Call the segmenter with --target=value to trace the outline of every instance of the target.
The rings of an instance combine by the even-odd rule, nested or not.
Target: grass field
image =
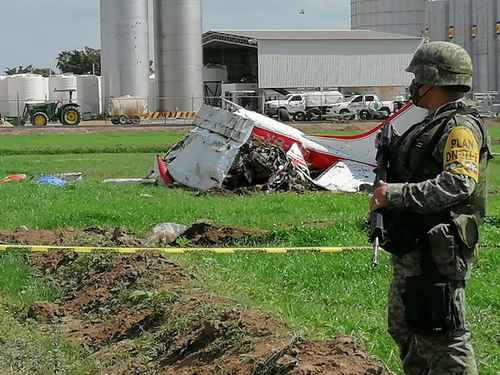
[[[217,223],[268,230],[271,234],[264,245],[311,246],[366,245],[364,226],[368,199],[366,195],[349,195],[325,193],[236,196],[200,196],[190,191],[157,187],[111,186],[100,183],[104,178],[145,176],[152,165],[154,151],[162,150],[180,138],[181,134],[150,133],[122,134],[59,135],[0,138],[0,176],[15,173],[40,174],[81,171],[86,175],[82,182],[67,188],[42,187],[29,183],[1,185],[0,191],[3,198],[0,229],[14,229],[24,225],[31,229],[82,228],[95,225],[106,227],[123,226],[142,234],[161,221],[187,224],[205,217]],[[395,347],[386,334],[385,312],[386,292],[390,276],[389,259],[384,256],[380,268],[370,267],[370,252],[350,252],[337,255],[319,255],[259,256],[243,255],[230,257],[201,255],[176,259],[197,274],[202,285],[234,299],[240,304],[259,307],[273,313],[294,330],[310,337],[330,338],[340,333],[352,334],[394,371],[400,371]],[[500,350],[498,344],[500,328],[500,306],[499,275],[500,257],[498,251],[484,249],[480,258],[469,289],[470,317],[482,374],[498,374],[500,370]],[[3,309],[0,318],[4,320],[4,336],[12,338],[12,332],[21,332],[19,337],[31,357],[40,355],[44,337],[32,327],[21,326],[10,318],[13,305],[25,306],[37,299],[48,300],[57,296],[57,291],[31,277],[19,255],[0,257],[0,293]],[[491,165],[489,219],[482,229],[484,244],[492,247],[500,244],[500,160],[494,160]],[[53,352],[68,369],[72,360],[82,368],[89,366],[73,348]],[[500,140],[500,129],[494,127],[491,132],[493,140]],[[500,145],[495,145],[494,150],[500,153]]]

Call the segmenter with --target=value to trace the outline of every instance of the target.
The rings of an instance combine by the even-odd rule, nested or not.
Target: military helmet
[[[409,66],[406,71],[415,74],[415,82],[422,85],[439,86],[455,86],[459,90],[465,92],[469,91],[472,87],[473,67],[471,58],[467,51],[458,45],[447,42],[431,42],[425,44],[417,50]]]

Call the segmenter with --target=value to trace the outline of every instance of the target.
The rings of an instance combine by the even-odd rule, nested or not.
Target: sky
[[[0,0],[0,73],[8,67],[32,64],[37,67],[55,66],[58,52],[69,49],[80,49],[85,46],[100,48],[99,23],[99,0]],[[350,22],[350,0],[202,0],[204,30],[263,30],[282,29],[287,30],[348,29]],[[302,8],[305,14],[299,14]]]

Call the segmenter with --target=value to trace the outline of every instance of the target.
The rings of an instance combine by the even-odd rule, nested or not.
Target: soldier
[[[479,238],[479,226],[485,215],[486,201],[486,169],[490,158],[489,139],[485,125],[476,111],[468,108],[461,99],[472,87],[473,68],[470,56],[461,46],[445,42],[433,42],[424,45],[417,51],[407,71],[416,75],[409,89],[413,103],[428,110],[429,114],[424,121],[413,126],[403,135],[395,135],[391,144],[387,183],[379,183],[370,202],[371,210],[383,209],[389,239],[383,247],[393,254],[392,259],[394,273],[389,295],[389,332],[399,347],[404,369],[406,375],[478,374],[469,331],[465,322],[465,287]]]

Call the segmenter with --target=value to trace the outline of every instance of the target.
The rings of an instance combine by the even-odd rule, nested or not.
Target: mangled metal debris
[[[164,159],[157,157],[154,175],[159,182],[168,185],[175,183],[202,191],[247,189],[272,192],[325,190],[345,192],[355,192],[365,185],[370,185],[374,178],[373,170],[375,165],[375,142],[378,131],[382,128],[383,124],[363,134],[356,136],[339,137],[331,136],[319,137],[309,136],[296,129],[254,112],[235,106],[233,112],[214,107],[204,106],[199,113],[194,125],[197,126],[185,138],[171,149]],[[400,134],[413,124],[419,122],[426,116],[426,112],[408,103],[399,114],[388,119],[392,124],[395,132]]]

